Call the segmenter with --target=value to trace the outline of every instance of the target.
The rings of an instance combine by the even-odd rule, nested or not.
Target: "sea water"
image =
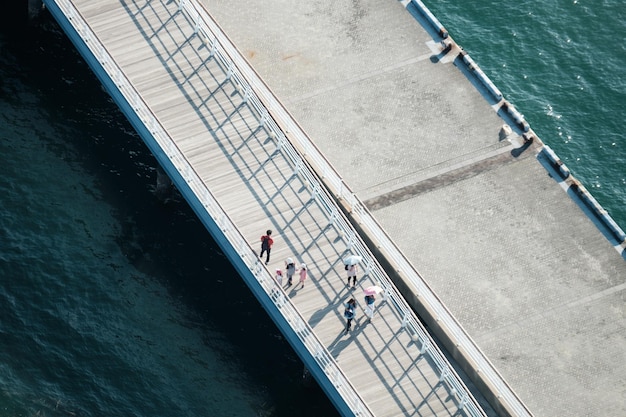
[[[156,162],[52,18],[44,14],[37,26],[0,35],[0,416],[296,416],[332,416],[338,414],[319,387],[304,374],[301,362],[182,198],[172,191],[165,199],[156,192]]]
[[[458,44],[466,50],[510,102],[521,112],[542,141],[552,148],[567,166],[622,228],[626,227],[626,139],[623,127],[626,102],[626,0],[501,0],[497,1],[423,0]]]
[[[188,207],[175,193],[163,200],[155,192],[157,164],[52,19],[43,17],[40,26],[23,33],[0,33],[0,416],[331,416],[337,414],[319,388],[302,377],[303,366]],[[622,227],[626,224],[625,193],[626,146],[621,126],[626,95],[626,6],[623,0],[598,1],[426,0],[428,7],[524,116],[536,133],[554,150]]]

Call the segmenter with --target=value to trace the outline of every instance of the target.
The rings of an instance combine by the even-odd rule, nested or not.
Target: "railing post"
[[[267,122],[269,117],[267,110],[264,110],[260,118],[259,123],[259,127],[263,128]]]
[[[439,379],[440,382],[443,382],[445,378],[449,375],[449,370],[447,366],[441,370],[441,373]]]
[[[275,284],[272,276],[254,253],[229,217],[221,208],[172,140],[113,59],[83,21],[81,15],[72,8],[70,2],[65,2],[69,10],[67,15],[76,29],[96,56],[103,69],[117,85],[125,99],[133,108],[140,120],[153,136],[155,140],[165,151],[174,167],[189,184],[193,183],[191,190],[200,199],[208,214],[220,228],[226,240],[235,248],[265,292],[276,290],[274,300],[277,307],[281,308],[281,313],[292,325],[308,351],[312,354],[327,376],[333,374],[337,385],[350,401],[355,415],[371,414],[342,372],[326,348],[319,341],[304,317],[294,308],[289,299]],[[281,106],[270,102],[260,113],[260,126],[264,127],[269,123],[270,137],[280,136],[276,142],[278,151],[286,148],[285,155],[295,166],[293,175],[299,175],[311,189],[312,199],[316,199],[329,216],[329,223],[339,228],[339,232],[346,241],[347,251],[358,245],[359,250],[364,249],[353,230],[346,224],[336,206],[331,206],[322,186],[310,172],[296,149],[276,126],[271,115],[279,114],[275,108]],[[222,51],[225,45],[231,51],[227,43],[219,44],[220,31],[209,32],[211,27],[203,17],[201,7],[193,0],[178,0],[178,12],[184,11],[189,19],[196,35],[200,32],[207,35],[202,40],[206,44],[211,41],[210,57],[217,55],[220,65],[227,66],[226,81],[233,77],[244,86],[243,102],[247,103],[251,98],[256,107],[256,93],[267,99],[269,94],[255,84],[256,92],[239,71],[245,71],[245,67],[239,67]],[[341,199],[345,192],[350,208],[363,217],[369,215],[356,196],[347,193],[348,187],[329,165],[324,165],[324,159],[304,134],[294,127],[293,140],[302,145],[303,153],[312,156],[310,162],[320,173],[320,166],[324,175],[336,175],[331,179],[338,182],[338,194]],[[420,354],[427,353],[436,358],[438,351],[425,335],[419,337],[419,322],[413,323],[413,316],[397,307],[403,313],[402,328],[409,328],[412,339],[421,341]],[[459,410],[465,408],[472,410],[471,398],[461,390],[462,395],[458,405]],[[365,269],[365,275],[379,276],[375,263],[368,262]],[[439,380],[453,379],[454,371],[444,367]],[[387,286],[382,299],[393,296]],[[384,239],[382,245],[388,245]]]
[[[214,56],[217,51],[217,42],[215,38],[212,43],[211,50],[209,56],[211,59]]]
[[[363,277],[366,277],[370,275],[373,270],[372,262],[370,261],[369,261],[366,266]]]
[[[251,95],[251,89],[247,84],[244,88],[244,92],[243,103],[247,103]]]
[[[229,62],[228,67],[227,73],[226,76],[226,80],[230,80],[234,72],[234,66],[232,62]]]
[[[468,401],[467,395],[465,394],[463,394],[459,402],[458,407],[459,410],[463,410],[465,406]]]
[[[386,287],[383,289],[382,296],[382,301],[387,301],[391,295],[390,291],[389,291],[388,287]],[[381,286],[379,282],[378,284],[380,286]]]
[[[401,326],[402,328],[406,328],[409,322],[409,320],[410,316],[408,312],[405,312],[402,321]]]
[[[301,160],[298,160],[296,164],[295,165],[294,170],[292,176],[298,176],[303,168],[303,164]]]
[[[333,209],[330,216],[329,217],[329,224],[330,226],[334,226],[337,219],[339,215],[337,210],[338,209],[334,208]]]
[[[318,197],[321,191],[319,185],[316,183],[315,183],[310,186],[312,187],[311,192],[310,202],[315,201]]]

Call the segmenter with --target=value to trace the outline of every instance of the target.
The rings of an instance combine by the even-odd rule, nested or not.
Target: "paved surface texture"
[[[59,18],[62,11],[79,31],[115,82],[115,86],[132,102],[136,117],[150,129],[148,144],[158,143],[168,159],[184,179],[176,183],[182,192],[190,189],[194,197],[186,196],[197,210],[198,215],[205,221],[210,214],[237,253],[234,263],[242,261],[253,272],[255,283],[251,287],[261,302],[275,301],[267,311],[280,313],[284,319],[283,333],[305,344],[299,351],[305,360],[308,353],[323,370],[322,385],[342,396],[336,403],[343,415],[388,416],[474,416],[483,415],[467,395],[422,328],[413,325],[418,319],[361,243],[344,237],[353,235],[353,230],[329,197],[325,200],[315,190],[321,187],[306,170],[302,157],[287,142],[277,146],[271,138],[268,124],[261,124],[263,112],[245,92],[248,87],[233,81],[239,77],[231,72],[232,64],[225,56],[228,52],[241,72],[250,73],[232,47],[226,47],[223,36],[218,35],[221,46],[214,55],[197,31],[196,10],[189,3],[182,12],[177,3],[169,0],[121,2],[114,0],[69,0],[59,5],[50,0],[47,7]],[[295,257],[297,265],[306,262],[309,278],[292,286],[284,282],[281,290],[273,278],[276,267],[282,267],[286,257]],[[351,253],[361,255],[363,267],[368,266],[368,276],[362,276],[349,288],[342,259]],[[259,236],[269,226],[275,231],[272,237],[278,241],[266,263],[271,271],[260,272],[263,262],[251,247],[259,248]],[[369,321],[364,316],[363,289],[375,284],[381,285],[375,309]],[[346,331],[343,302],[355,297],[357,309],[351,331]],[[258,91],[263,83],[256,76],[250,85]],[[217,207],[217,203],[227,214],[227,219]],[[203,22],[213,29],[215,23]]]
[[[540,140],[524,151],[515,132],[505,141],[498,135],[504,122],[496,113],[495,102],[479,92],[480,88],[448,56],[438,56],[438,45],[402,3],[394,0],[314,0],[306,2],[268,0],[258,4],[236,0],[204,0],[205,6],[358,195],[506,379],[536,417],[571,416],[626,416],[626,262],[535,158]]]

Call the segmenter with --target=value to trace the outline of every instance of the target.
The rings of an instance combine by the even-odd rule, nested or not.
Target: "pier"
[[[344,2],[297,3],[270,1],[257,8],[237,1],[200,7],[196,1],[44,1],[74,43],[311,372],[343,415],[482,415],[486,414],[438,346],[442,344],[500,415],[584,415],[601,394],[584,386],[591,380],[612,388],[616,399],[603,398],[612,416],[624,408],[624,295],[626,271],[619,228],[612,227],[593,202],[498,90],[487,82],[467,56],[415,2],[383,2],[357,5]],[[353,295],[362,307],[362,289],[375,283],[383,288],[374,320],[366,324],[362,313],[352,334],[344,334],[343,303]],[[309,275],[304,287],[277,288],[272,272],[287,256],[307,264]],[[357,290],[346,288],[342,259],[351,253],[364,257]],[[259,237],[268,228],[275,230],[271,263],[267,267],[258,259]],[[589,372],[564,372],[574,365]],[[610,335],[610,346],[600,344]]]

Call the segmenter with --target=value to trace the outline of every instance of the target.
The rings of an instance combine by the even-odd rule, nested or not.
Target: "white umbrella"
[[[343,259],[343,263],[346,265],[354,265],[359,263],[364,259],[360,256],[356,255],[351,255]]]

